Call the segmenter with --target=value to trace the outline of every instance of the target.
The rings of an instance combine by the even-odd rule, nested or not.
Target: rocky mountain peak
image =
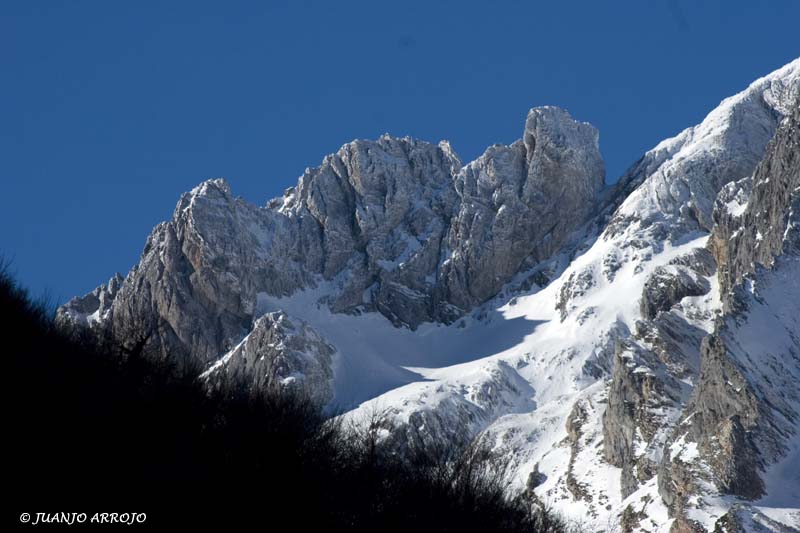
[[[577,160],[573,164],[577,166],[604,166],[599,149],[599,131],[589,123],[574,120],[568,111],[554,106],[533,107],[528,113],[525,125],[523,140],[526,148],[529,174],[542,174],[541,169],[537,165],[542,164],[542,159],[563,160],[576,159],[581,161],[584,165],[579,165]],[[604,182],[600,182],[598,186],[602,186]],[[594,174],[593,178],[599,177]]]
[[[350,142],[306,172],[284,195],[259,208],[233,196],[224,180],[209,180],[182,197],[172,218],[153,229],[139,263],[130,273],[59,309],[64,322],[103,329],[122,341],[146,338],[164,357],[188,357],[209,365],[204,377],[210,386],[280,387],[308,392],[319,403],[351,409],[345,416],[355,422],[381,410],[381,435],[400,452],[430,443],[462,446],[479,437],[493,444],[495,453],[511,458],[508,473],[511,491],[529,479],[528,494],[601,531],[619,522],[625,530],[714,530],[741,519],[767,525],[791,518],[775,467],[794,474],[800,445],[799,345],[798,146],[800,59],[727,98],[700,123],[650,149],[615,186],[605,188],[597,130],[555,107],[532,108],[519,141],[491,146],[476,160],[463,164],[450,145],[389,136]],[[767,494],[784,500],[749,500]],[[796,475],[785,486],[797,491]]]
[[[575,121],[567,111],[557,107],[548,106],[533,108],[528,112],[523,139],[526,149],[526,158],[528,169],[528,178],[523,195],[530,203],[547,196],[554,196],[560,200],[574,200],[565,205],[559,201],[559,209],[577,210],[578,218],[584,218],[585,214],[596,207],[597,196],[605,184],[605,168],[599,147],[599,132],[590,123]]]
[[[378,311],[396,324],[414,328],[427,321],[450,323],[495,295],[511,278],[553,254],[596,212],[598,191],[603,187],[604,172],[595,129],[556,107],[533,108],[528,116],[523,139],[508,146],[491,146],[482,157],[465,166],[447,141],[433,143],[385,134],[375,140],[354,140],[324,158],[320,165],[306,170],[293,188],[261,209],[235,197],[225,179],[208,180],[182,196],[170,221],[157,227],[148,240],[142,260],[127,278],[125,296],[118,304],[123,323],[143,323],[139,313],[163,321],[170,350],[201,352],[211,359],[236,342],[251,321],[259,292],[278,297],[325,286],[318,301],[335,312],[356,313]],[[191,314],[205,314],[209,320],[202,334],[188,330]],[[135,285],[151,295],[145,299]]]

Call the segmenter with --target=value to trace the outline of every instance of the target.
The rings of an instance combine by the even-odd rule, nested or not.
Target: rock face
[[[715,223],[711,248],[721,265],[720,274],[720,284],[727,308],[731,308],[733,291],[746,275],[754,272],[754,265],[771,266],[775,256],[780,255],[787,245],[790,253],[795,243],[788,239],[787,231],[788,219],[796,213],[794,202],[798,194],[798,146],[800,136],[798,129],[800,110],[800,101],[796,101],[793,113],[772,141],[766,157],[752,177],[730,185],[719,197],[714,215]]]
[[[466,166],[456,179],[456,187],[462,202],[457,216],[452,222],[447,242],[450,252],[441,267],[444,299],[462,310],[467,310],[495,295],[515,274],[551,256],[565,244],[572,233],[587,221],[597,210],[600,192],[604,184],[604,164],[598,151],[598,131],[588,124],[575,122],[566,112],[557,108],[534,108],[528,115],[523,139],[509,146],[494,146],[476,161]]]
[[[797,386],[800,368],[797,314],[800,310],[798,284],[800,250],[796,247],[800,206],[800,102],[798,98],[793,112],[779,127],[753,177],[732,184],[720,193],[714,216],[716,223],[709,246],[720,265],[718,276],[727,315],[717,322],[714,333],[702,341],[700,377],[684,413],[685,421],[672,437],[674,447],[696,446],[699,452],[695,461],[687,463],[665,459],[660,485],[662,494],[679,518],[685,516],[692,493],[676,491],[673,478],[702,478],[721,494],[735,495],[747,500],[757,499],[765,494],[764,470],[777,461],[790,449],[799,432],[800,400]],[[708,493],[709,489],[696,488],[695,493]]]
[[[689,429],[684,442],[699,442],[702,455],[708,457],[711,470],[720,489],[724,492],[753,500],[762,495],[764,487],[757,470],[760,465],[755,450],[750,430],[755,427],[759,409],[758,400],[749,389],[748,382],[733,362],[727,357],[724,342],[718,335],[710,335],[704,339],[701,349],[701,370],[698,385],[687,409],[693,415],[682,426]]]
[[[171,220],[153,230],[139,263],[125,279],[109,317],[104,322],[120,340],[149,334],[163,354],[190,354],[206,362],[216,359],[249,331],[258,292],[280,297],[327,282],[331,288],[321,301],[334,312],[353,313],[378,311],[396,324],[416,327],[425,321],[451,322],[496,294],[515,275],[552,255],[595,213],[604,181],[604,166],[599,152],[597,131],[589,124],[576,122],[563,110],[549,107],[530,110],[522,140],[508,146],[495,146],[465,168],[446,142],[435,145],[406,138],[398,139],[385,135],[377,141],[353,141],[325,159],[320,167],[306,170],[296,186],[261,209],[234,197],[224,180],[209,180],[182,197]],[[91,314],[94,300],[89,297],[71,300],[60,312],[63,319]]]
[[[636,347],[632,345],[627,346],[620,344],[615,352],[614,369],[607,407],[603,417],[603,432],[606,443],[603,448],[604,456],[609,463],[621,468],[621,492],[624,499],[636,491],[639,482],[652,478],[657,467],[647,456],[635,453],[637,440],[652,441],[658,431],[661,421],[654,411],[670,404],[670,397],[663,384],[651,369],[640,364],[643,355],[635,353]]]
[[[298,238],[316,240],[300,267],[326,280],[336,280],[341,284],[328,297],[327,304],[335,311],[378,310],[396,323],[414,326],[448,312],[445,305],[437,306],[433,298],[433,289],[450,221],[458,209],[459,200],[454,187],[455,176],[462,164],[446,142],[437,146],[409,139],[395,139],[385,135],[376,142],[354,141],[325,159],[320,167],[306,171],[295,188],[289,190],[281,202],[271,202],[278,212],[294,223],[305,223],[309,228],[297,230]]]
[[[714,330],[718,306],[717,286],[726,286],[722,275],[718,280],[715,267],[725,271],[727,258],[712,249],[711,253],[698,248],[652,269],[644,281],[633,338],[635,349],[624,350],[628,357],[617,357],[609,391],[609,403],[604,418],[605,454],[608,461],[620,467],[623,496],[634,493],[660,470],[658,485],[672,487],[671,493],[662,495],[678,518],[685,510],[671,500],[678,479],[685,479],[684,500],[699,492],[698,471],[668,480],[670,468],[681,461],[670,462],[669,446],[677,441],[675,425],[693,412],[686,404],[692,389],[684,382],[698,380],[693,398],[714,397],[711,376],[727,375],[719,367],[709,368],[712,341],[702,339]],[[713,210],[721,201],[739,210],[744,194],[735,187],[747,187],[745,182],[768,163],[759,163],[776,145],[768,143],[785,117],[795,112],[799,81],[796,65],[753,83],[748,90],[726,100],[700,124],[661,144],[644,156],[623,178],[617,188],[631,191],[610,219],[604,233],[611,239],[624,239],[619,246],[640,263],[636,268],[644,274],[655,257],[666,255],[670,248],[695,236],[706,234],[721,216]],[[728,422],[728,459],[745,447],[747,440],[738,428],[747,421],[742,414],[738,425]],[[733,467],[744,483],[754,465],[742,458],[742,463]],[[730,405],[723,402],[706,408],[720,417]],[[720,468],[730,465],[721,454],[716,461]],[[729,472],[727,485],[734,487],[738,483]],[[698,427],[708,428],[704,421],[698,416]],[[756,484],[749,494],[759,493]],[[788,212],[785,205],[775,211]],[[775,138],[783,135],[785,124]]]
[[[402,454],[429,446],[464,446],[480,438],[506,459],[509,490],[526,491],[533,501],[546,502],[593,530],[687,531],[796,529],[800,520],[800,388],[800,176],[798,172],[800,108],[800,58],[726,99],[701,122],[646,152],[615,185],[605,187],[596,129],[553,107],[531,109],[520,141],[491,147],[477,160],[463,165],[449,145],[385,136],[375,141],[352,141],[308,171],[281,197],[259,208],[234,197],[224,180],[207,181],[182,197],[171,219],[153,229],[139,263],[126,275],[59,309],[60,323],[101,330],[126,343],[147,340],[160,356],[205,364],[208,386],[302,390],[321,405],[343,409],[348,422],[374,424],[383,444]]]
[[[691,268],[680,265],[669,265],[667,266],[659,267],[650,275],[645,283],[640,306],[643,317],[652,320],[661,312],[670,310],[672,306],[689,296],[700,296],[709,292],[710,288],[708,281]]]

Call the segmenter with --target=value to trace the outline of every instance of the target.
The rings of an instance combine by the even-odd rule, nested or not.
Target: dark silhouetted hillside
[[[370,431],[357,432],[325,419],[305,400],[275,395],[257,398],[229,393],[209,395],[191,373],[182,375],[137,353],[99,347],[95,339],[68,336],[55,328],[45,305],[32,303],[5,271],[0,276],[0,320],[5,388],[7,392],[4,438],[10,444],[5,453],[4,483],[10,496],[4,507],[17,528],[20,513],[55,512],[147,512],[146,526],[219,527],[226,531],[247,524],[258,530],[471,531],[565,531],[563,524],[544,513],[534,513],[522,499],[507,501],[492,456],[477,446],[457,456],[443,450],[435,456],[416,458],[410,466],[379,450]]]

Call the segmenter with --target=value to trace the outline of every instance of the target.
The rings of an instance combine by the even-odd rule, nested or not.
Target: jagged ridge
[[[748,358],[754,346],[731,348],[730,341],[747,335],[730,328],[730,320],[743,320],[727,295],[756,262],[769,266],[775,253],[788,253],[797,245],[778,236],[775,221],[798,211],[784,201],[789,183],[764,189],[756,209],[749,181],[783,119],[796,109],[800,84],[799,59],[722,102],[703,122],[660,144],[641,158],[615,186],[603,190],[596,130],[553,108],[533,109],[522,139],[509,146],[493,146],[476,161],[463,166],[448,145],[384,137],[375,142],[355,141],[304,174],[297,186],[262,209],[233,198],[225,182],[208,182],[183,197],[172,220],[155,229],[139,265],[131,272],[96,325],[125,340],[135,332],[154,331],[160,349],[215,361],[244,339],[258,315],[281,310],[332,348],[332,406],[353,408],[346,416],[356,422],[378,411],[384,442],[403,448],[447,442],[466,443],[479,434],[496,441],[496,452],[513,458],[511,485],[599,527],[620,519],[626,528],[712,527],[741,518],[744,509],[763,523],[787,520],[769,502],[742,508],[740,481],[793,452],[773,429],[786,428],[795,407],[774,395]],[[749,447],[742,433],[753,420],[764,420],[771,452],[736,465],[732,474],[715,468],[704,439],[713,434],[729,439],[728,452]],[[761,235],[762,246],[720,245],[722,220],[719,204],[754,213],[750,239]],[[784,369],[779,388],[790,387],[798,366],[790,344],[783,343],[771,355],[770,364]],[[704,399],[716,416],[687,440],[681,424]],[[63,320],[87,321],[95,301],[76,300],[60,311]],[[736,373],[731,386],[744,390],[745,401],[714,400],[729,384],[708,379]],[[791,167],[770,156],[759,167],[760,183]],[[247,363],[260,354],[274,360],[285,354],[263,349],[243,358]],[[699,461],[711,465],[711,471],[674,467]],[[788,321],[782,326],[790,340],[798,333]],[[788,267],[774,270],[788,280],[794,272]],[[730,313],[726,332],[718,329],[724,313]],[[255,382],[262,378],[262,369],[250,371]],[[780,153],[797,153],[790,143]]]

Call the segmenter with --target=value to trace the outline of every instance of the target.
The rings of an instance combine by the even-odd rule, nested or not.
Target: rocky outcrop
[[[414,402],[417,407],[408,417],[399,416],[402,406],[387,406],[378,401],[367,402],[359,412],[348,413],[347,418],[357,424],[361,422],[360,417],[365,415],[375,419],[368,421],[383,430],[384,444],[394,452],[412,456],[415,452],[427,450],[456,450],[467,445],[492,421],[505,414],[527,412],[535,408],[535,404],[529,399],[534,395],[530,384],[521,377],[518,372],[505,362],[490,361],[471,372],[464,374],[459,382],[430,383]]]
[[[756,508],[746,504],[738,503],[732,506],[730,510],[717,520],[715,524],[714,533],[796,533],[799,528],[784,524],[767,516],[762,512]]]
[[[101,285],[83,297],[74,297],[64,306],[58,308],[56,315],[56,323],[66,328],[75,326],[84,327],[89,327],[106,319],[111,309],[114,299],[124,280],[118,272],[109,281],[106,285]]]
[[[583,432],[582,427],[586,422],[587,416],[587,410],[581,401],[575,403],[566,423],[566,427],[568,439],[570,446],[570,457],[566,475],[566,486],[572,495],[574,499],[583,499],[591,502],[592,497],[586,489],[585,483],[580,482],[576,477],[574,473],[574,467],[576,459],[581,447],[581,437],[583,437]]]
[[[716,228],[710,241],[725,246],[726,253],[696,249],[654,269],[645,281],[632,346],[624,351],[628,357],[616,357],[604,421],[604,451],[607,461],[622,468],[622,496],[632,493],[657,471],[661,495],[675,518],[674,530],[704,530],[700,521],[688,518],[687,508],[698,509],[709,484],[724,493],[752,498],[764,491],[758,473],[763,466],[764,448],[775,450],[778,444],[760,436],[767,421],[764,402],[753,391],[752,380],[741,368],[742,353],[733,358],[723,346],[737,336],[724,334],[718,344],[713,336],[701,344],[701,339],[715,327],[714,297],[716,266],[724,273],[738,243],[733,237],[738,225],[723,237]],[[602,237],[625,239],[616,261],[624,264],[625,257],[646,261],[675,243],[684,242],[719,223],[721,203],[736,220],[747,210],[749,178],[769,166],[786,172],[787,163],[768,163],[786,135],[787,122],[783,118],[796,112],[795,102],[800,91],[797,71],[787,68],[785,78],[767,78],[755,82],[747,91],[727,100],[701,124],[660,145],[636,164],[617,187],[634,189],[613,215]],[[778,224],[771,232],[783,235],[787,217],[793,209],[785,203],[774,207],[765,225]],[[661,410],[648,409],[648,397],[660,399]],[[777,356],[776,367],[791,368],[791,364]],[[645,469],[639,467],[643,457],[651,460]],[[752,259],[743,259],[741,263],[753,268]],[[723,292],[729,290],[719,274]],[[782,152],[797,152],[796,146]]]
[[[326,302],[334,311],[378,310],[396,323],[414,326],[450,313],[446,305],[434,302],[433,293],[438,269],[451,220],[458,210],[459,200],[454,187],[455,176],[461,167],[461,162],[446,142],[438,146],[408,138],[398,139],[385,135],[377,141],[354,141],[325,159],[320,167],[306,171],[294,188],[289,190],[281,203],[273,205],[291,221],[307,221],[312,228],[296,232],[300,238],[319,238],[319,252],[306,257],[300,266],[325,280],[340,280],[339,286],[327,295]]]
[[[648,319],[654,319],[661,311],[667,311],[687,296],[700,296],[709,292],[710,288],[709,282],[705,278],[701,277],[691,268],[680,265],[668,265],[670,266],[657,267],[654,272],[650,275],[645,283],[640,305],[642,316]]]
[[[762,496],[766,489],[761,472],[785,453],[787,439],[798,431],[797,422],[800,411],[800,399],[796,392],[796,379],[800,373],[796,316],[800,310],[796,282],[798,253],[795,247],[800,209],[800,100],[792,113],[783,121],[752,178],[733,183],[720,192],[714,215],[716,223],[709,246],[719,266],[718,276],[726,315],[717,321],[714,332],[702,342],[700,375],[683,415],[684,422],[674,431],[670,446],[678,450],[694,447],[697,451],[695,460],[687,463],[665,454],[659,487],[675,516],[682,517],[690,496],[709,491],[693,485],[694,492],[678,489],[680,479],[703,479],[720,493],[751,500]],[[764,319],[771,325],[764,331]]]
[[[467,310],[491,297],[519,271],[528,269],[558,251],[575,231],[595,213],[599,204],[599,194],[604,184],[604,165],[599,152],[597,130],[588,124],[574,121],[566,111],[552,107],[532,109],[528,116],[523,139],[509,146],[496,145],[474,162],[466,166],[456,179],[456,187],[461,199],[461,208],[452,223],[448,239],[449,255],[442,265],[441,274],[445,299],[462,310]]]
[[[658,466],[645,450],[649,447],[658,447],[662,442],[653,442],[667,421],[663,413],[673,407],[675,393],[670,388],[671,382],[667,384],[660,380],[652,368],[659,364],[649,354],[632,344],[619,344],[615,348],[614,369],[609,387],[608,404],[603,415],[604,457],[611,464],[621,469],[621,496],[625,498],[637,490],[639,483],[654,477]]]
[[[333,358],[335,351],[322,337],[303,321],[291,318],[281,312],[272,312],[264,315],[256,321],[250,334],[238,345],[203,373],[202,378],[213,388],[231,387],[259,392],[289,391],[307,398],[319,406],[325,406],[333,397]]]
[[[722,192],[717,200],[714,216],[715,225],[710,247],[720,265],[719,277],[722,295],[727,309],[734,307],[732,297],[734,288],[742,282],[744,276],[754,271],[755,265],[770,266],[775,256],[782,254],[786,241],[787,220],[795,210],[790,208],[797,198],[800,185],[800,162],[800,99],[795,102],[794,112],[776,134],[770,145],[767,156],[751,178],[732,184]]]
[[[107,324],[115,338],[125,341],[146,336],[149,340],[148,351],[179,361],[208,363],[231,349],[251,328],[257,292],[269,289],[285,293],[295,284],[310,279],[310,275],[288,268],[305,244],[282,232],[271,232],[271,228],[282,225],[280,218],[232,197],[228,184],[220,179],[205,183],[182,197],[171,220],[156,227],[147,242],[140,261],[128,275],[116,297]],[[282,249],[285,253],[272,255],[276,249]],[[273,276],[277,271],[284,272],[283,276]],[[265,236],[274,233],[274,239]]]
[[[559,313],[562,323],[567,317],[576,307],[572,301],[586,295],[596,284],[595,271],[590,267],[570,273],[568,277],[562,285],[555,303],[555,308]]]
[[[691,401],[685,411],[692,414],[684,424],[688,432],[686,439],[699,444],[699,449],[708,460],[715,483],[723,492],[754,500],[763,493],[763,484],[758,475],[759,460],[751,432],[757,427],[759,415],[759,403],[742,373],[727,356],[723,341],[716,335],[710,335],[704,340],[701,352],[701,373]]]

